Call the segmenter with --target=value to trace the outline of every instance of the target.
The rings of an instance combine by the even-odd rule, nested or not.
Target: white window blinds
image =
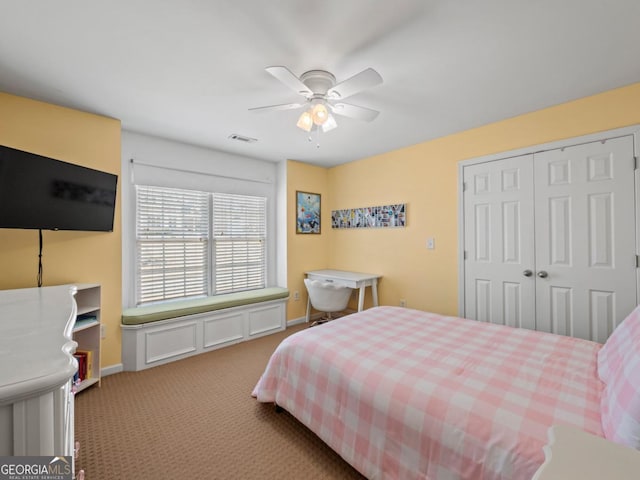
[[[180,298],[227,293],[266,287],[267,244],[267,197],[215,193],[136,185],[136,242],[137,250],[136,301],[137,305]]]
[[[208,194],[203,192],[143,186],[136,186],[137,300],[137,304],[208,294],[209,210]]]
[[[251,289],[263,288],[266,284],[266,198],[242,195],[225,194],[213,193],[213,200],[213,273],[214,294],[218,294]]]

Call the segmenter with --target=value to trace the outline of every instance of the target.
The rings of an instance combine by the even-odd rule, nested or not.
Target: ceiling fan
[[[379,112],[372,109],[343,102],[342,100],[364,90],[383,83],[383,79],[374,69],[368,68],[344,81],[337,83],[334,75],[324,70],[310,70],[297,77],[287,68],[283,66],[273,66],[265,68],[267,72],[300,95],[304,97],[303,101],[292,103],[251,108],[248,110],[257,112],[287,110],[305,108],[298,120],[297,126],[308,132],[315,128],[326,132],[338,127],[333,114],[370,122],[378,116]]]

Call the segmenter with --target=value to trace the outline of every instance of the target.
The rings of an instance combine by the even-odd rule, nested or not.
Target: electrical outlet
[[[300,296],[299,291],[294,291],[293,298],[294,301],[298,301],[300,300]]]
[[[429,237],[431,238],[428,238],[426,243],[427,249],[435,249],[435,240],[433,237]]]
[[[106,338],[106,326],[105,324],[101,324],[100,327],[100,334],[102,339]]]
[[[407,305],[407,303],[405,299],[400,299],[399,304],[402,307],[406,307]]]

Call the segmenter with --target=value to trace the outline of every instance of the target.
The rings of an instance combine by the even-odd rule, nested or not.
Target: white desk
[[[633,449],[585,432],[577,428],[563,425],[559,425],[549,428],[549,443],[544,447],[545,461],[537,471],[532,480],[601,480],[605,479],[626,480],[637,480],[640,476],[640,452]]]
[[[337,270],[325,269],[327,270],[318,270],[305,272],[307,278],[314,280],[318,280],[330,282],[341,285],[347,286],[354,289],[359,289],[358,306],[358,311],[363,311],[365,291],[367,285],[371,287],[373,303],[374,306],[378,306],[377,282],[381,275]],[[308,298],[307,302],[306,321],[310,321],[311,306]]]

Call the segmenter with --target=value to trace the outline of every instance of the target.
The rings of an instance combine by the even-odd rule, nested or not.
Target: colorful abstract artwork
[[[296,193],[296,233],[303,234],[321,234],[321,194],[298,191]]]
[[[395,204],[393,205],[337,210],[332,211],[332,228],[338,229],[359,228],[375,228],[404,227],[406,223],[406,204]]]

